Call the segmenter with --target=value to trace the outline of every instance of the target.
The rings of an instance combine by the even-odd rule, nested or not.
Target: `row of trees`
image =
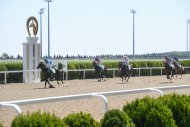
[[[172,57],[176,56],[182,59],[190,59],[190,52],[179,52],[175,51],[177,52],[173,52],[157,53],[152,53],[148,54],[150,53],[144,54],[137,54],[135,55],[135,59],[160,59],[164,57],[162,56],[168,55],[166,56]],[[66,56],[60,55],[55,55],[51,58],[56,59],[92,59],[96,56],[88,55],[69,55],[67,54]],[[118,59],[122,58],[123,55],[126,55],[124,54],[118,54],[114,55],[110,54],[103,54],[98,56],[102,57],[100,58],[109,59]],[[15,57],[12,55],[8,55],[7,53],[3,53],[0,58],[1,59],[20,59],[24,58],[20,55],[19,54]],[[129,55],[128,54],[129,58],[133,58],[133,55]],[[49,56],[43,56],[43,58],[47,58]]]

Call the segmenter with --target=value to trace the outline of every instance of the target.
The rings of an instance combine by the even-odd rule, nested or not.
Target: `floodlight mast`
[[[189,29],[190,23],[190,19],[188,19],[186,20],[187,28],[187,40],[186,38],[187,44],[186,45],[187,51],[190,51],[190,40]],[[188,46],[189,44],[189,48],[188,50]]]
[[[135,9],[131,9],[130,11],[133,15],[133,60],[134,62],[135,49],[135,29],[134,26],[135,28],[134,20],[134,16],[136,12],[136,10]]]
[[[49,20],[49,2],[52,2],[52,0],[43,0],[48,3],[48,58],[50,58],[50,33]]]
[[[42,15],[44,12],[45,8],[41,8],[38,14],[40,14],[40,37],[41,51],[41,59],[43,57],[42,54]]]

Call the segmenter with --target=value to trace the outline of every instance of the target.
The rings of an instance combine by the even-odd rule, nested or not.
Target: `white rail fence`
[[[111,91],[104,92],[92,93],[82,94],[72,95],[64,96],[50,97],[42,98],[30,99],[22,100],[12,101],[8,101],[0,102],[0,108],[4,108],[8,107],[12,108],[16,111],[18,115],[22,113],[22,111],[20,107],[22,105],[28,105],[44,103],[57,102],[59,101],[74,100],[87,98],[98,97],[104,101],[104,112],[108,111],[108,101],[106,97],[107,96],[111,96],[125,94],[129,94],[142,93],[154,91],[154,92],[158,92],[161,96],[165,94],[161,91],[164,91],[169,90],[182,89],[190,88],[190,85],[176,85],[178,86],[174,86],[156,87],[149,88],[133,89],[129,90]]]
[[[139,68],[135,68],[133,69],[138,71],[138,75],[136,76],[141,76],[141,72],[144,70],[149,70],[149,73],[151,77],[152,75],[152,71],[155,70],[160,70],[160,75],[163,75],[163,71],[164,67],[143,67]],[[94,71],[94,69],[78,69],[74,70],[61,70],[65,73],[63,73],[63,80],[65,76],[64,75],[66,75],[66,80],[68,80],[69,71],[70,72],[81,72],[83,73],[83,77],[81,78],[85,79],[86,77],[86,72],[89,71]],[[29,71],[35,72],[36,71],[41,71],[39,70],[20,70],[18,71],[0,71],[0,74],[4,74],[4,82],[6,85],[7,81],[7,74],[10,73],[21,73]],[[112,71],[112,77],[115,77],[115,72],[119,70],[118,68],[112,68],[107,70]],[[190,69],[190,67],[184,67],[184,69]]]

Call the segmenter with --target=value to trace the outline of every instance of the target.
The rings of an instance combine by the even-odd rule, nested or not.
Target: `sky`
[[[135,9],[137,13],[134,15],[135,23],[134,36],[135,34],[135,54],[157,53],[175,51],[187,51],[187,27],[186,20],[190,18],[190,0],[54,0],[49,4],[50,24],[50,54],[51,56],[60,54],[64,56],[67,55],[93,55],[110,54],[114,55],[119,54],[133,54],[133,16],[129,9]],[[42,52],[43,56],[48,54],[48,4],[43,0],[0,0],[0,55],[3,53],[7,53],[16,57],[19,53],[23,57],[23,47],[22,43],[25,42],[28,35],[26,31],[26,22],[29,17],[32,16],[36,17],[40,26],[40,16],[38,13],[41,7],[46,9],[42,17]],[[37,35],[40,38],[40,28]],[[38,41],[40,44],[40,39]]]

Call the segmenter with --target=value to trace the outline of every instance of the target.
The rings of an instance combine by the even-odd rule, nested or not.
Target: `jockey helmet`
[[[129,56],[125,55],[122,57],[126,58]]]
[[[165,54],[164,58],[168,58],[167,54],[166,56]]]

